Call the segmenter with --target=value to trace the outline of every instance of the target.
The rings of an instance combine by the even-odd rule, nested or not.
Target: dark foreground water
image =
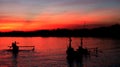
[[[68,38],[59,38],[51,37],[47,38],[37,37],[0,37],[0,67],[70,67],[70,64],[68,63],[67,59],[66,58],[66,49],[69,43]],[[94,55],[94,54],[89,57],[82,57],[82,60],[79,62],[75,62],[75,61],[72,63],[71,64],[74,64],[71,67],[116,67],[120,67],[120,40],[112,39],[89,38],[85,38],[83,39],[84,43],[84,47],[91,48],[98,47],[100,49],[100,53],[99,53],[96,55]],[[8,46],[14,41],[15,41],[19,42],[18,46],[35,46],[35,51],[23,51],[19,52],[19,53],[16,57],[10,52],[4,51],[4,49],[8,49]],[[80,43],[80,38],[72,38],[72,45],[76,51]],[[30,48],[19,48],[22,49],[32,49]]]

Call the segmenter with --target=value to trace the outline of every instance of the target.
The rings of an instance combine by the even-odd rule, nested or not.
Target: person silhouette
[[[12,52],[14,53],[18,53],[19,49],[19,48],[16,44],[18,43],[16,41],[12,43]]]
[[[72,40],[70,36],[69,38],[69,46],[68,46],[66,51],[67,55],[68,60],[69,59],[73,59],[74,57],[75,52],[72,46],[71,45]]]

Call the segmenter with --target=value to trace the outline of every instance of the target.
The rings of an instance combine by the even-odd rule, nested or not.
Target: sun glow
[[[59,0],[54,1],[54,0],[49,1],[49,0],[42,1],[40,0],[29,0],[31,1],[26,0],[14,1],[4,0],[6,1],[2,0],[0,2],[0,32],[3,31],[17,31],[15,30],[20,31],[29,31],[45,29],[49,29],[64,28],[70,29],[75,27],[76,24],[77,28],[81,28],[79,26],[84,24],[84,22],[88,25],[94,24],[92,25],[99,24],[112,24],[116,22],[120,24],[120,13],[119,5],[120,7],[119,1],[115,0],[116,1],[110,0],[113,2],[106,1],[108,0],[101,2],[103,1],[98,2],[94,0],[91,1],[87,0],[83,2],[82,0],[78,1],[79,0],[72,1],[74,0],[68,0],[70,1],[64,0],[66,1],[61,0],[57,1]],[[104,8],[103,6],[104,4]]]

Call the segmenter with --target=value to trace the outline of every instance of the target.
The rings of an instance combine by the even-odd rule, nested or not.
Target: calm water
[[[0,67],[69,67],[69,64],[66,59],[66,50],[68,43],[69,45],[68,38],[59,38],[51,37],[47,38],[37,37],[0,37]],[[98,47],[102,52],[99,53],[98,56],[96,56],[92,55],[88,58],[83,57],[83,59],[80,63],[74,62],[73,63],[73,67],[120,67],[120,40],[113,39],[109,39],[91,38],[84,38],[84,47],[91,48]],[[6,49],[8,49],[8,46],[14,41],[15,41],[19,42],[18,46],[35,46],[35,50],[33,53],[32,51],[28,52],[22,51],[24,52],[19,52],[18,56],[15,58],[11,52],[7,52],[3,50]],[[75,48],[73,49],[77,49],[80,43],[80,38],[72,38],[72,46]],[[19,48],[22,49],[26,49],[26,48]],[[32,48],[28,48],[27,49],[31,49]]]

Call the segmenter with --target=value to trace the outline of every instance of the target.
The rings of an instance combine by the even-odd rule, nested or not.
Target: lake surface
[[[58,37],[60,38],[54,37],[50,37],[46,38],[40,37],[0,37],[0,67],[70,67],[70,66],[66,58],[66,50],[69,43],[69,39],[65,37]],[[120,67],[120,40],[114,39],[95,38],[94,38],[83,38],[83,46],[87,48],[93,48],[98,47],[100,51],[97,55],[98,56],[94,55],[94,54],[87,58],[85,57],[81,58],[84,59],[79,63],[75,62],[71,63],[74,65],[72,67]],[[35,51],[26,52],[24,51],[19,52],[19,54],[15,58],[11,52],[4,51],[5,49],[9,49],[8,45],[9,47],[13,41],[14,42],[15,41],[19,42],[18,46],[35,46]],[[73,37],[72,40],[72,47],[76,50],[80,44],[80,38],[78,37]],[[30,48],[19,48],[22,49],[32,49]]]

